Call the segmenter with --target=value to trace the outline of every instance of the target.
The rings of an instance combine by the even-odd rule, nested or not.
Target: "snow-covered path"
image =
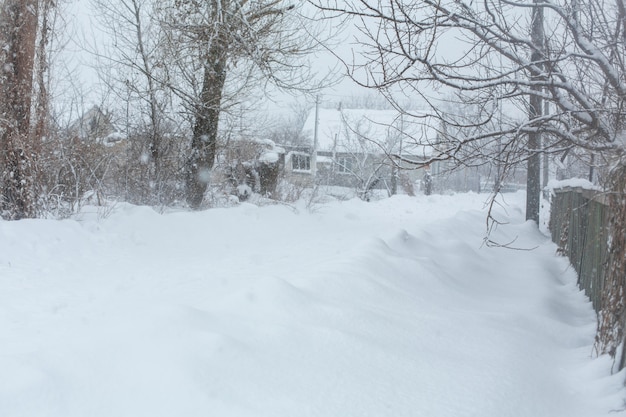
[[[498,241],[534,251],[483,247],[485,195],[410,197],[403,196],[368,204],[355,201],[318,206],[312,213],[280,206],[260,208],[246,203],[238,208],[160,215],[150,209],[121,205],[104,221],[86,215],[79,220],[0,222],[0,416],[110,417],[209,416],[328,417],[475,416],[584,417],[605,415],[624,406],[623,374],[611,376],[608,358],[591,359],[596,317],[584,296],[577,290],[575,274],[548,239],[522,220],[522,195],[508,195],[506,208],[498,211],[501,220],[509,221],[493,235]]]

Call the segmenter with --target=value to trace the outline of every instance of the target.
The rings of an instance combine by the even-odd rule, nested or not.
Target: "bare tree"
[[[310,66],[303,65],[299,60],[316,47],[318,43],[304,30],[303,23],[297,13],[302,3],[293,3],[280,0],[263,0],[255,1],[239,0],[205,1],[175,0],[159,5],[162,24],[166,31],[173,65],[170,70],[169,80],[173,89],[182,99],[192,119],[192,138],[186,173],[187,201],[192,208],[198,208],[201,204],[215,159],[221,113],[238,104],[251,87],[258,88],[269,83],[284,89],[302,88],[310,84]]]
[[[389,183],[395,181],[393,170],[388,169],[392,166],[390,155],[401,153],[401,141],[405,129],[397,124],[401,123],[397,120],[389,126],[381,124],[381,120],[372,120],[365,114],[355,120],[348,115],[345,111],[341,111],[342,131],[340,135],[341,143],[335,144],[339,151],[334,153],[333,160],[335,171],[334,175],[349,176],[356,189],[358,198],[366,201],[370,200],[372,191],[378,187],[386,188],[389,193],[395,192],[389,188],[394,186]]]
[[[285,145],[295,147],[302,146],[307,139],[303,136],[302,131],[304,125],[313,104],[306,102],[302,103],[298,102],[291,103],[292,112],[288,116],[283,115],[278,118],[274,118],[267,127],[269,134],[269,139],[280,145],[285,146]]]
[[[93,45],[90,50],[102,63],[101,78],[118,100],[117,111],[121,113],[128,139],[133,141],[131,148],[133,161],[126,161],[145,167],[146,173],[141,175],[144,188],[153,188],[152,198],[142,199],[142,203],[164,203],[169,199],[165,190],[173,177],[172,165],[168,160],[173,149],[171,123],[175,116],[167,79],[167,65],[163,31],[154,14],[157,2],[150,0],[122,0],[114,1],[92,0],[92,4],[98,12],[98,19],[105,33],[109,36],[108,45]],[[176,120],[179,125],[183,120]]]

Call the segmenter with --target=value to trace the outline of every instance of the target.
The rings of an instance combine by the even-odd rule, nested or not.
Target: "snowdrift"
[[[491,238],[520,250],[484,246],[485,195],[412,197],[400,196],[372,203],[353,201],[318,206],[314,212],[281,206],[261,207],[245,204],[235,208],[159,215],[150,208],[119,205],[104,219],[88,211],[70,221],[36,220],[0,223],[0,416],[105,417],[170,416],[330,417],[599,416],[624,409],[623,374],[610,376],[611,360],[591,357],[596,317],[587,298],[576,288],[576,276],[566,259],[555,256],[555,246],[522,217],[523,194],[510,195],[496,214],[502,223]]]

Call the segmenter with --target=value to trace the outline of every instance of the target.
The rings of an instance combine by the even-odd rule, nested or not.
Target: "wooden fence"
[[[579,287],[583,289],[592,302],[595,311],[599,312],[601,308],[601,296],[604,279],[604,267],[608,257],[607,239],[608,205],[602,193],[575,187],[565,187],[559,189],[555,189],[551,207],[550,228],[552,239],[559,247],[561,252],[568,257],[578,274]]]

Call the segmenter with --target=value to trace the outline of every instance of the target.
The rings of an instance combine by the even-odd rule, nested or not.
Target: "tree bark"
[[[186,174],[187,201],[191,208],[196,209],[200,207],[210,179],[210,172],[213,167],[216,153],[221,100],[226,77],[225,65],[226,55],[223,47],[218,45],[210,49],[205,67],[200,102],[197,107],[191,146],[191,151]]]
[[[35,217],[36,213],[35,172],[35,166],[30,131],[33,88],[33,72],[34,68],[38,21],[38,0],[4,0],[0,14],[0,24],[3,50],[0,89],[1,98],[0,103],[2,114],[0,145],[2,169],[2,207],[5,217],[12,219]]]
[[[618,347],[624,340],[624,327],[626,308],[626,208],[624,202],[624,196],[626,192],[626,167],[622,166],[615,169],[612,173],[609,186],[611,191],[607,194],[609,205],[608,211],[609,215],[608,225],[609,255],[604,271],[604,285],[602,289],[601,308],[598,319],[598,329],[596,337],[596,348],[599,354],[609,354],[614,357]],[[620,369],[624,367],[626,358],[623,353],[620,363]]]

